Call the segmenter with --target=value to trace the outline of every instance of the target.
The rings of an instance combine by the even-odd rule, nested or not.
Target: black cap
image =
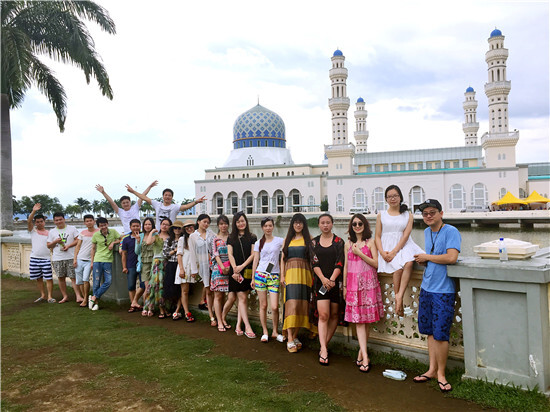
[[[426,199],[424,203],[423,203],[419,206],[419,210],[422,211],[426,208],[429,207],[433,207],[439,210],[440,211],[442,211],[442,207],[439,201],[435,199]]]

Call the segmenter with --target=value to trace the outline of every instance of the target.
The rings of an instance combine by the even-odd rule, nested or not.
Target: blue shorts
[[[53,279],[52,274],[52,264],[50,259],[43,259],[32,257],[31,256],[29,265],[30,277],[31,280],[36,280],[42,278],[45,280],[49,280]]]
[[[454,315],[455,293],[432,293],[421,289],[419,299],[418,323],[419,327],[419,332],[426,335],[433,335],[434,339],[440,341],[449,341],[450,337],[450,331],[453,321]]]

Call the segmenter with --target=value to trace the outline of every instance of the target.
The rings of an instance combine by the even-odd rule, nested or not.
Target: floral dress
[[[354,254],[350,243],[347,257],[348,261],[347,266],[346,293],[346,301],[345,320],[352,323],[371,323],[376,322],[382,318],[384,313],[380,284],[377,275],[377,270],[368,264],[360,257]],[[372,254],[366,243],[360,250],[367,256],[372,258]]]
[[[164,259],[163,252],[164,240],[159,236],[157,236],[153,244],[153,257],[150,284],[150,293],[145,303],[144,310],[153,311],[157,308],[161,307],[164,308],[164,297],[163,293],[164,281]]]

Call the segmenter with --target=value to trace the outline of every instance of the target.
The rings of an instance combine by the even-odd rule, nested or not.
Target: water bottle
[[[499,257],[500,261],[508,261],[508,255],[505,243],[504,242],[504,238],[501,237],[499,240]]]

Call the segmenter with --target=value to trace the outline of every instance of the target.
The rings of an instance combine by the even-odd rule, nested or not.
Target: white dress
[[[397,216],[390,216],[386,210],[381,213],[382,232],[381,239],[383,251],[391,252],[401,239],[409,221],[410,213],[407,211]],[[414,255],[420,253],[425,253],[413,240],[409,235],[409,238],[401,250],[399,251],[391,262],[385,262],[379,251],[378,262],[378,273],[392,273],[403,268],[406,263],[414,260]]]
[[[177,255],[182,255],[182,259],[183,267],[185,274],[184,279],[179,276],[180,272],[180,268],[179,263],[176,271],[174,284],[191,283],[195,283],[201,279],[198,275],[199,268],[194,254],[188,249],[184,249],[184,236],[181,236],[178,241],[177,251]]]

